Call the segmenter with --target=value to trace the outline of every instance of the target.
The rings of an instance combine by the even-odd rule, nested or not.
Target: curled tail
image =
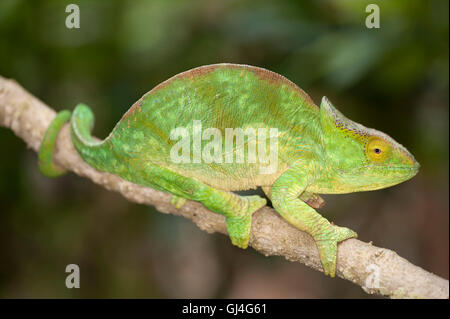
[[[64,174],[66,171],[62,168],[54,163],[53,158],[54,145],[59,132],[62,126],[70,119],[71,112],[66,110],[58,113],[54,119],[53,119],[45,133],[43,140],[41,144],[38,156],[39,160],[39,168],[42,174],[49,177],[56,177]]]
[[[59,132],[63,125],[70,119],[71,123],[72,142],[80,155],[87,163],[96,168],[99,166],[97,162],[100,160],[99,155],[103,155],[104,150],[100,149],[104,142],[97,142],[91,135],[91,131],[94,123],[94,115],[88,106],[80,103],[75,109],[72,115],[68,110],[59,112],[50,124],[44,136],[39,153],[39,168],[42,174],[49,177],[57,177],[67,172],[65,170],[54,163],[53,158],[54,146]]]

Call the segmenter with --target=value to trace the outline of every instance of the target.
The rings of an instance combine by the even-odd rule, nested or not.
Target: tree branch
[[[449,298],[449,282],[414,265],[390,250],[376,247],[356,239],[349,239],[339,244],[337,270],[337,275],[362,287],[367,293],[384,295],[393,298]],[[69,128],[66,124],[60,134],[56,143],[55,158],[56,162],[67,169],[86,177],[108,189],[120,193],[130,201],[155,206],[160,212],[181,215],[191,220],[203,230],[209,233],[218,232],[227,234],[224,217],[208,210],[198,202],[189,201],[179,210],[170,204],[170,195],[128,182],[112,174],[100,172],[90,167],[80,158],[71,141]],[[297,261],[321,272],[322,268],[314,241],[309,235],[296,229],[283,220],[272,208],[264,207],[256,212],[253,216],[252,231],[250,241],[250,246],[267,256],[272,255],[282,256],[291,261]],[[0,125],[9,128],[27,143],[34,151],[38,151],[45,131],[55,114],[53,110],[27,92],[13,80],[9,80],[0,76]]]

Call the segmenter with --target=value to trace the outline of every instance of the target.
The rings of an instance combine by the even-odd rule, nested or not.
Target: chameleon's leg
[[[250,236],[252,215],[258,209],[266,205],[266,200],[256,195],[254,196],[242,196],[229,192],[218,190],[205,185],[198,188],[198,192],[194,197],[209,209],[225,216],[228,232],[233,244],[241,248],[247,248]]]
[[[297,228],[310,234],[314,239],[316,243],[324,270],[325,275],[335,276],[337,253],[337,243],[349,238],[357,237],[356,233],[348,228],[335,226],[300,199],[299,197],[303,192],[306,187],[308,173],[302,166],[294,166],[283,174],[279,178],[274,184],[271,191],[272,204],[277,211],[290,223]]]
[[[249,240],[251,228],[251,217],[254,212],[266,204],[266,200],[258,196],[240,196],[231,192],[222,191],[209,186],[195,179],[181,175],[163,167],[149,164],[144,166],[141,176],[143,177],[142,184],[169,192],[179,197],[193,200],[201,202],[207,208],[215,212],[225,216],[228,232],[233,244],[241,248],[247,248]]]
[[[53,154],[54,146],[59,132],[62,126],[70,119],[71,115],[70,111],[65,110],[58,113],[54,119],[53,119],[45,133],[43,140],[41,144],[38,156],[39,160],[39,168],[42,174],[49,177],[56,177],[64,174],[66,171],[62,168],[56,165],[53,161]]]
[[[324,206],[325,202],[323,198],[316,194],[304,191],[299,197],[300,199],[306,203],[311,207],[315,209],[318,209]],[[271,192],[272,186],[263,186],[262,189],[269,199],[271,199]]]

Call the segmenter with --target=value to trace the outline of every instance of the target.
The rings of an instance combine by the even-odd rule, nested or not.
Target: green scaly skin
[[[337,244],[343,240],[358,236],[352,230],[333,225],[314,210],[322,205],[323,201],[318,194],[339,194],[380,189],[400,183],[413,177],[418,171],[419,165],[407,150],[384,133],[363,126],[346,118],[324,97],[320,107],[316,106],[306,93],[284,77],[270,71],[252,66],[229,64],[218,64],[197,68],[177,75],[159,85],[146,94],[131,107],[104,141],[98,143],[90,136],[94,118],[90,109],[82,103],[76,107],[71,118],[72,141],[83,160],[96,169],[112,173],[132,182],[171,193],[173,204],[180,208],[186,199],[198,201],[211,210],[225,216],[229,235],[233,244],[243,248],[248,247],[252,213],[266,204],[266,200],[258,196],[240,196],[230,191],[250,189],[261,186],[281,216],[297,228],[310,234],[316,242],[325,274],[334,277],[336,270]],[[175,163],[170,160],[170,150],[177,143],[169,138],[172,128],[185,127],[192,133],[194,120],[200,120],[203,128],[218,128],[225,137],[225,128],[278,128],[278,169],[270,174],[260,174],[260,162],[252,163]],[[65,111],[57,116],[50,126],[44,139],[39,156],[41,172],[49,176],[59,176],[62,172],[52,161],[52,149],[60,127],[69,117]],[[209,141],[202,140],[202,149]]]

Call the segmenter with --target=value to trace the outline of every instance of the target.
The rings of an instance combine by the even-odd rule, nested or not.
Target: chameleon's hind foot
[[[172,194],[171,196],[170,203],[178,209],[182,207],[186,202],[186,199],[182,197],[177,196]]]
[[[236,214],[232,216],[226,217],[227,229],[233,245],[237,246],[244,249],[248,247],[251,229],[252,215],[255,211],[266,205],[266,200],[258,196],[249,196],[242,199],[248,200],[247,205],[244,209],[246,210],[240,214]]]
[[[331,277],[335,277],[337,258],[337,244],[342,241],[351,238],[356,238],[357,236],[356,232],[355,232],[350,229],[333,225],[330,225],[330,228],[318,234],[314,237],[319,253],[324,272],[325,275],[329,275]]]

